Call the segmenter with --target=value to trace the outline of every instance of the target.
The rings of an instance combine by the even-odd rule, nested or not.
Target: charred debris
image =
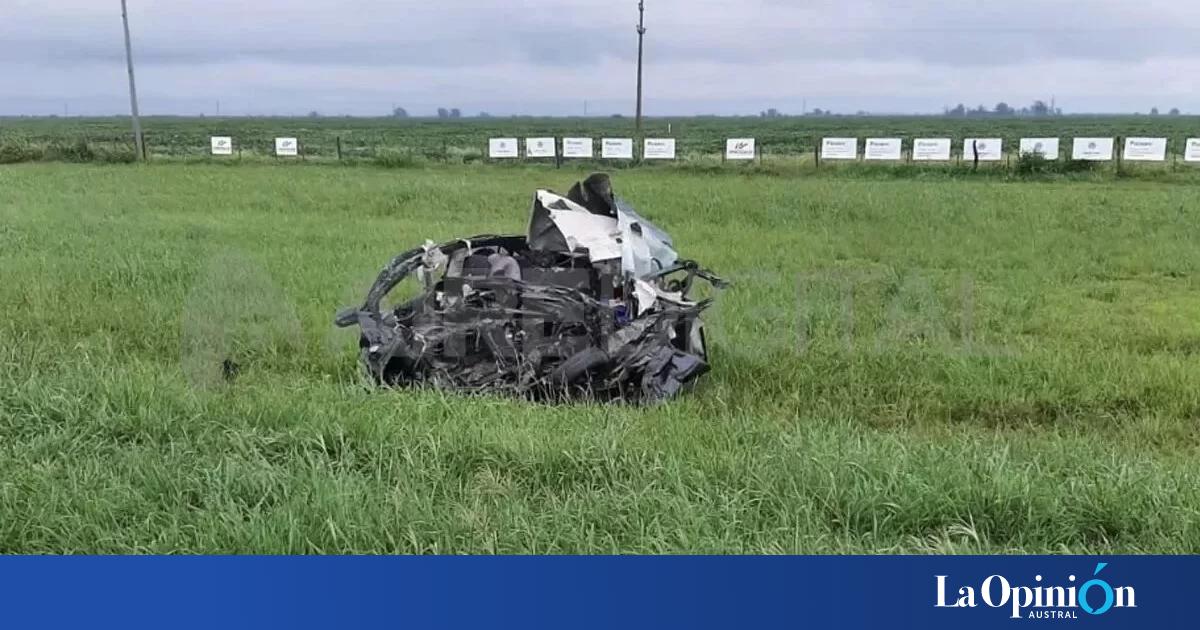
[[[649,404],[673,398],[711,368],[701,315],[713,301],[689,299],[697,279],[722,289],[727,284],[692,261],[679,259],[670,237],[613,194],[609,176],[598,173],[573,186],[565,196],[546,190],[535,191],[527,235],[470,237],[438,245],[430,242],[397,255],[380,273],[360,307],[339,312],[335,322],[341,327],[359,326],[361,361],[375,382],[383,386],[425,386],[470,393],[492,392],[545,401],[583,399]],[[383,307],[386,296],[411,275],[421,285],[419,294],[394,306]]]

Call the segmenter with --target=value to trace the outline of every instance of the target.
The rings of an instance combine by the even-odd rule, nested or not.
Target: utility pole
[[[638,8],[639,12],[639,22],[637,27],[638,37],[637,88],[636,119],[636,130],[641,133],[642,127],[642,106],[643,84],[643,41],[646,30],[644,26],[644,0],[639,0]]]
[[[124,37],[129,83],[132,123],[137,159],[142,160],[145,156],[138,107],[130,34],[126,4],[126,0],[121,0],[122,17],[124,29]]]

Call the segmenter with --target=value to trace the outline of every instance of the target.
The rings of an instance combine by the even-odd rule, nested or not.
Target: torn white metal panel
[[[622,202],[618,206],[618,225],[621,233],[622,259],[622,269],[637,278],[645,278],[674,264],[679,257],[672,247],[669,236],[631,210],[627,205]]]
[[[634,290],[637,301],[637,315],[640,316],[654,307],[658,296],[658,292],[654,286],[643,280],[635,279],[634,284]]]
[[[542,189],[536,190],[536,196],[539,202],[548,209],[557,210],[569,210],[587,213],[587,209],[565,197],[548,190]]]
[[[611,218],[593,214],[585,210],[581,212],[570,210],[554,210],[549,210],[553,221],[567,240],[568,245],[572,252],[581,247],[588,249],[590,261],[596,262],[621,258],[622,253],[617,221]]]
[[[529,235],[530,242],[556,248],[566,247],[567,251],[574,252],[580,248],[586,248],[591,262],[598,262],[621,258],[621,245],[617,220],[613,217],[594,213],[572,200],[547,190],[537,190],[534,212],[531,216]]]

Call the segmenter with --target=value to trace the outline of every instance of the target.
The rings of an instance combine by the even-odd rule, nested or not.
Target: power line
[[[833,24],[826,26],[787,26],[780,29],[790,32],[821,33],[906,34],[951,34],[955,33],[970,34],[1069,34],[1173,33],[1188,34],[1200,32],[1200,27],[1165,25],[1143,25],[1100,27],[1053,26],[1048,27],[1028,26],[995,26],[949,25],[925,27],[841,26]],[[672,22],[676,26],[703,27],[718,25],[739,30],[762,31],[762,26],[758,24],[733,25],[721,18],[711,19],[689,19]]]
[[[803,27],[787,29],[811,32],[827,31],[832,32],[881,33],[929,33],[936,34],[962,32],[970,33],[1063,34],[1127,33],[1132,32],[1193,32],[1200,31],[1198,27],[1147,26],[1105,27],[1006,27],[942,26],[936,27]]]

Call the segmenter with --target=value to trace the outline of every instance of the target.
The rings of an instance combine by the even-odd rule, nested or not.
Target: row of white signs
[[[1167,156],[1167,138],[1126,138],[1123,157],[1130,161],[1165,161]],[[1108,161],[1114,159],[1114,138],[1074,138],[1072,149],[1072,160]],[[915,161],[949,161],[951,157],[951,138],[917,138],[912,141],[911,159]],[[977,156],[980,161],[999,161],[1004,159],[1003,142],[1001,138],[969,138],[964,140],[962,156],[971,161]],[[904,141],[900,138],[866,138],[863,159],[896,161],[902,159]],[[823,160],[856,160],[859,154],[859,138],[823,138],[820,154]],[[1022,138],[1019,147],[1019,154],[1040,154],[1049,160],[1057,160],[1060,154],[1058,138]],[[642,159],[663,159],[672,160],[676,158],[676,140],[669,138],[646,138],[644,143]],[[601,158],[606,159],[633,159],[633,138],[603,138],[601,142]],[[757,157],[755,138],[727,139],[725,157],[731,160],[748,160]],[[594,143],[592,138],[563,138],[561,155],[566,158],[593,158]],[[525,138],[525,156],[531,158],[556,157],[557,142],[555,138]],[[520,157],[518,138],[494,138],[489,140],[489,157],[500,159]],[[275,137],[275,155],[284,157],[299,156],[299,141],[295,138]],[[211,138],[212,155],[233,155],[232,137],[216,136]],[[1187,139],[1184,157],[1185,161],[1200,161],[1200,138]]]
[[[275,139],[275,155],[283,157],[293,157],[299,155],[299,143],[296,137],[279,137]],[[214,136],[210,138],[211,144],[211,155],[232,155],[234,151],[233,138],[228,136]]]
[[[601,143],[601,158],[606,159],[634,159],[634,140],[630,138],[602,138]],[[676,158],[675,139],[645,138],[642,155],[644,159],[663,159],[672,160]],[[592,138],[562,138],[561,155],[565,158],[594,158],[594,143]],[[525,138],[525,156],[529,158],[552,158],[556,156],[556,138]],[[489,157],[498,159],[519,158],[519,142],[517,138],[494,138],[489,140]]]
[[[604,138],[602,142],[602,157],[608,159],[633,159],[633,139],[627,138],[616,139]],[[643,158],[648,159],[675,159],[675,139],[647,139],[644,145]],[[564,138],[562,142],[562,156],[572,158],[593,158],[593,141],[589,138]],[[526,138],[526,157],[556,157],[556,138]],[[517,138],[498,138],[489,140],[489,156],[493,158],[519,158]],[[275,155],[280,156],[297,156],[300,152],[297,138],[275,138]],[[216,155],[233,155],[233,137],[213,136],[211,140],[211,154]]]
[[[1131,161],[1165,161],[1167,156],[1167,138],[1126,138],[1123,157]],[[1114,138],[1074,138],[1072,149],[1072,160],[1108,161],[1114,159]],[[947,138],[917,138],[912,141],[912,160],[917,161],[951,161],[952,140]],[[999,161],[1004,159],[1003,140],[999,138],[969,138],[964,140],[962,156],[967,160]],[[900,138],[868,138],[865,142],[864,160],[902,160],[904,139]],[[856,160],[859,155],[859,138],[823,138],[820,154],[823,160]],[[1049,160],[1058,160],[1060,153],[1060,138],[1022,138],[1019,149],[1020,154],[1039,154]],[[633,140],[604,138],[601,142],[601,157],[605,159],[633,159]],[[727,139],[725,157],[731,160],[750,160],[757,157],[755,138]],[[563,138],[561,156],[568,158],[593,158],[593,140],[589,138]],[[645,139],[644,159],[675,159],[675,139]],[[497,138],[489,140],[489,158],[519,158],[519,144],[517,138]],[[555,157],[555,138],[527,138],[526,143],[526,157]],[[1200,161],[1200,137],[1187,140],[1185,161]]]
[[[1131,161],[1165,161],[1167,157],[1167,138],[1126,138],[1123,154],[1125,159]],[[1114,159],[1114,138],[1074,138],[1071,155],[1073,160],[1108,161]],[[965,160],[999,161],[1004,159],[1003,140],[999,138],[966,138],[963,143],[962,155]],[[913,140],[912,157],[913,161],[947,161],[951,159],[951,140],[946,138],[919,138]],[[867,138],[863,157],[867,160],[899,160],[902,156],[903,138]],[[858,158],[858,138],[824,138],[821,147],[821,158],[831,160],[853,160]],[[1018,152],[1023,155],[1039,154],[1048,160],[1058,160],[1060,153],[1060,138],[1021,138]],[[1200,161],[1200,138],[1187,140],[1185,156],[1186,161]]]

